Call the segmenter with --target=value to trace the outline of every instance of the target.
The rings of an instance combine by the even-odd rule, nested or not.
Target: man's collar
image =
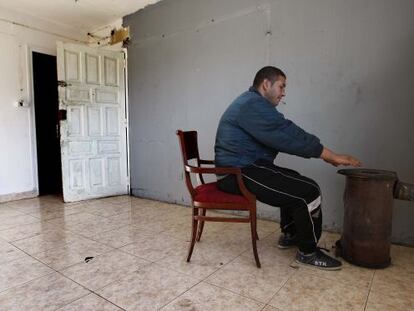
[[[251,86],[248,91],[251,92],[253,92],[257,94],[265,99],[267,103],[276,108],[273,104],[274,103],[272,103],[265,97],[253,86]]]
[[[258,90],[253,86],[251,86],[248,91],[257,93],[258,95],[262,96]]]

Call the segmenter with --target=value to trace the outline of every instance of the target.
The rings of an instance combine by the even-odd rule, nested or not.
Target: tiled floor
[[[383,270],[372,270],[360,268],[345,263],[341,271],[325,271],[291,266],[295,250],[280,250],[275,246],[279,233],[277,224],[265,221],[258,221],[259,253],[263,269],[256,269],[251,248],[249,225],[243,224],[207,223],[200,243],[196,244],[191,263],[185,261],[190,230],[190,209],[175,205],[125,196],[109,198],[73,204],[63,204],[60,198],[52,196],[0,204],[0,310],[189,310],[227,310],[268,310],[414,310],[414,248],[392,246],[393,266]],[[319,244],[329,248],[339,236],[325,232]],[[94,258],[85,261],[86,256]]]

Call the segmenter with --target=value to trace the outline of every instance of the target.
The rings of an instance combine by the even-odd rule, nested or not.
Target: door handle
[[[71,84],[68,84],[66,81],[60,80],[57,81],[58,85],[58,86],[63,87],[71,86]]]

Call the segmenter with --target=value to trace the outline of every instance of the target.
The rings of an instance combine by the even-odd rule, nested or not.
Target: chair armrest
[[[199,159],[199,164],[205,164],[214,165],[215,163],[215,161],[213,160],[207,160]]]
[[[240,168],[232,167],[213,167],[209,168],[205,167],[196,167],[188,165],[186,165],[185,168],[186,171],[191,173],[202,174],[217,174],[221,175],[228,174],[241,174],[241,172]]]

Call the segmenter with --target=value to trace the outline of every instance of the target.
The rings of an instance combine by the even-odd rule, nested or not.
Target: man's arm
[[[361,162],[353,156],[344,154],[337,154],[329,149],[324,147],[322,152],[320,158],[329,163],[335,166],[343,165],[345,166],[349,166],[349,165],[357,167],[361,166]]]
[[[295,155],[306,158],[318,158],[322,152],[323,148],[318,137],[307,132],[298,126],[293,121],[287,119],[262,97],[260,98],[255,98],[245,104],[241,108],[237,118],[238,125],[262,144],[279,152]]]

